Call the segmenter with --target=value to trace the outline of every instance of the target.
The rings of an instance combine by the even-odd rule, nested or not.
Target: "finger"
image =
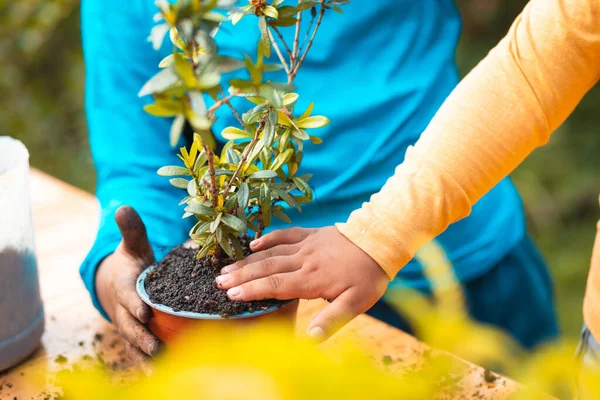
[[[122,206],[115,212],[115,219],[123,238],[122,244],[125,250],[134,257],[141,259],[148,265],[154,264],[154,257],[153,252],[148,240],[145,226],[139,215],[132,207],[126,206]]]
[[[265,235],[251,242],[249,247],[255,252],[267,249],[278,245],[287,244],[294,244],[303,240],[316,229],[296,228],[289,228],[291,229],[278,230]]]
[[[357,296],[351,289],[345,291],[316,315],[308,325],[307,332],[310,338],[318,342],[326,340],[341,328],[364,311],[360,306],[363,303],[362,296]]]
[[[154,357],[158,355],[162,349],[162,343],[149,331],[147,327],[143,325],[136,319],[123,307],[119,305],[117,308],[116,317],[116,324],[120,333],[124,338],[126,340],[146,354],[152,357]]]
[[[310,294],[307,289],[306,278],[302,277],[298,272],[288,272],[285,273],[270,275],[266,277],[254,280],[232,288],[227,291],[227,295],[231,300],[246,301],[260,300],[270,298],[285,300],[299,298],[309,298]]]
[[[266,277],[271,275],[295,271],[301,268],[301,263],[297,258],[288,256],[274,256],[276,257],[265,258],[257,262],[250,264],[226,274],[220,276],[216,278],[217,285],[222,289],[228,289],[250,281]]]
[[[244,267],[250,264],[259,262],[266,259],[273,257],[279,256],[283,256],[295,254],[298,250],[297,246],[287,245],[280,245],[275,247],[264,250],[257,253],[252,254],[245,258],[236,262],[236,263],[226,266],[221,270],[221,274],[225,274],[230,272]]]
[[[133,363],[137,366],[147,375],[151,375],[152,371],[151,366],[151,359],[137,348],[130,343],[124,340],[124,345],[126,352]]]
[[[114,286],[118,301],[131,315],[137,318],[140,322],[145,324],[149,322],[152,315],[150,307],[142,301],[136,291],[135,286],[137,274],[127,274],[129,275],[117,280],[114,284]]]

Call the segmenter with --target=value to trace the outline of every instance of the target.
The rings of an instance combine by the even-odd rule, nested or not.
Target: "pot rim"
[[[142,301],[154,309],[172,315],[191,319],[214,320],[239,319],[250,318],[270,313],[289,305],[296,300],[290,300],[284,301],[278,305],[272,306],[266,309],[252,312],[245,312],[240,314],[224,317],[218,314],[201,313],[185,311],[174,311],[171,307],[161,304],[157,304],[152,302],[145,288],[144,282],[146,277],[149,272],[156,268],[156,265],[152,265],[144,270],[137,279],[136,284],[136,290]]]

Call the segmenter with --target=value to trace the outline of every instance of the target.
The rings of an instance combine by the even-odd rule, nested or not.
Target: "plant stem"
[[[219,92],[224,98],[224,103],[229,107],[233,114],[240,124],[245,131],[247,131],[247,129],[241,117],[235,108],[231,103],[230,99],[236,96],[232,95],[227,98],[221,86],[220,88],[219,88]]]
[[[206,153],[208,163],[210,179],[210,189],[212,206],[216,209],[218,206],[218,196],[219,192],[217,187],[215,170],[214,161],[214,154],[210,148],[204,143],[204,149]]]
[[[295,33],[293,47],[291,63],[291,68],[293,69],[297,61],[298,53],[299,38],[301,25],[302,16],[302,12],[299,12],[298,15],[298,20],[297,20]],[[298,0],[298,4],[300,4],[300,0]]]
[[[262,207],[259,206],[258,212],[259,216],[259,222],[258,231],[256,232],[255,239],[256,239],[260,238],[265,227],[264,225],[262,211]]]
[[[252,151],[259,139],[260,134],[264,128],[265,120],[263,119],[260,123],[251,142],[249,144],[245,149],[243,153],[239,163],[230,180],[228,185],[225,190],[223,196],[224,200],[229,192],[241,170],[251,151]]]
[[[287,63],[275,39],[272,34],[271,30],[269,30],[269,36],[272,44],[280,60],[280,61],[284,68],[284,69],[289,77],[291,73],[291,71],[290,67],[288,67]]]
[[[290,58],[290,67],[292,61],[293,55],[292,51],[287,44],[283,36],[276,26],[272,26],[272,28],[277,34],[284,46]]]
[[[321,0],[321,6],[318,19],[315,27],[313,31],[312,35],[302,56],[297,64],[295,65],[291,76],[293,81],[299,69],[303,63],[313,43],[322,21],[323,17],[325,13],[325,8],[323,5],[323,0]]]
[[[211,201],[213,209],[217,210],[216,209],[218,206],[218,198],[219,192],[217,187],[215,170],[214,163],[214,154],[210,148],[204,143],[204,149],[206,153],[207,157],[210,179],[210,185]],[[215,250],[214,254],[215,258],[219,259],[221,254],[221,249],[216,237],[215,235]]]
[[[234,97],[234,95],[225,96],[225,95],[222,91],[222,93],[224,97],[220,99],[219,99],[207,110],[207,114],[209,117],[213,115],[216,110],[220,108],[223,104],[230,104],[230,99]]]

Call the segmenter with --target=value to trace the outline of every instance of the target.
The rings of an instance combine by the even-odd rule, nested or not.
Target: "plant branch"
[[[279,30],[276,26],[272,26],[271,28],[275,31],[283,44],[290,58],[290,68],[291,68],[293,56],[292,50],[289,47],[283,36]]]
[[[233,114],[245,131],[247,130],[247,129],[243,121],[243,120],[235,108],[231,103],[230,99],[236,96],[232,95],[227,98],[226,97],[222,87],[220,87],[219,90],[220,94],[224,97],[225,101],[223,102],[228,105]]]
[[[293,69],[297,61],[298,53],[299,38],[301,25],[302,16],[302,12],[298,12],[298,19],[296,25],[295,35],[294,38],[292,55],[291,64],[291,68]],[[298,4],[300,4],[300,0],[298,0]]]
[[[323,5],[323,0],[321,0],[321,6],[318,19],[314,29],[312,35],[302,56],[299,61],[295,66],[291,76],[293,81],[299,69],[303,63],[313,43],[322,21],[323,17],[325,13],[325,8]]]
[[[216,180],[216,176],[214,162],[214,154],[210,148],[204,143],[204,149],[206,153],[207,157],[210,179],[210,186],[211,200],[213,208],[216,209],[218,206],[218,196],[219,192],[217,186]]]
[[[240,161],[230,180],[228,185],[225,190],[223,195],[224,199],[228,193],[233,185],[233,183],[239,174],[242,168],[250,153],[253,149],[258,141],[260,133],[263,131],[265,123],[265,119],[262,119],[255,133],[253,138],[246,148],[245,148],[244,152],[241,157]]]
[[[273,46],[280,60],[280,61],[284,68],[288,76],[290,76],[291,72],[291,70],[288,66],[286,61],[275,39],[272,34],[271,30],[269,28],[269,36]]]
[[[224,104],[230,104],[230,99],[234,97],[234,95],[225,96],[225,94],[221,91],[223,98],[217,100],[207,111],[207,116],[210,118],[214,113],[218,109]]]

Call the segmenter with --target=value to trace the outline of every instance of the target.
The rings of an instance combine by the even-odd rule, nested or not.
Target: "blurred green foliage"
[[[88,146],[83,105],[84,66],[82,60],[79,27],[79,0],[36,0],[16,1],[0,0],[0,123],[0,135],[10,135],[23,141],[30,150],[32,165],[88,191],[93,191],[95,178]],[[581,307],[595,232],[595,224],[599,216],[598,203],[600,160],[595,153],[600,144],[600,88],[596,87],[587,96],[575,112],[559,130],[547,146],[536,152],[512,175],[524,199],[528,215],[529,227],[550,265],[557,284],[558,305],[562,328],[568,337],[577,337],[582,322]],[[524,6],[526,0],[456,0],[464,19],[463,33],[457,57],[461,72],[465,74],[482,58],[506,32],[512,21]]]

